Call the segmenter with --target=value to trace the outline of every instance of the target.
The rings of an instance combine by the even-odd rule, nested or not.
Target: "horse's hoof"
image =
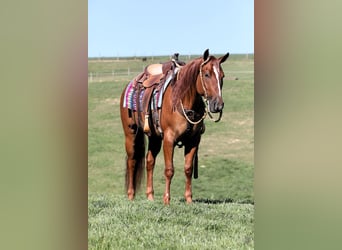
[[[168,194],[164,194],[163,201],[164,199],[164,205],[169,205],[170,203],[170,195]]]
[[[154,196],[152,195],[148,195],[147,198],[149,201],[154,201]]]
[[[128,198],[131,202],[134,198],[134,194],[128,194]]]

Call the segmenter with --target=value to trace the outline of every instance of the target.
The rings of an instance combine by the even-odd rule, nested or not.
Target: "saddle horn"
[[[179,53],[174,53],[173,57],[171,58],[173,59],[177,61],[178,61]]]
[[[173,57],[172,55],[172,60],[175,64],[176,66],[180,68],[181,67],[185,65],[185,62],[181,61],[179,61],[179,53],[174,53]]]

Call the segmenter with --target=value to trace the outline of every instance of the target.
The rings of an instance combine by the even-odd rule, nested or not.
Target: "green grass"
[[[88,224],[89,228],[88,236],[89,240],[89,249],[253,249],[253,209],[253,205],[248,204],[226,203],[209,204],[204,201],[195,202],[191,205],[184,205],[184,201],[174,200],[170,206],[164,206],[161,201],[150,202],[139,198],[133,202],[127,202],[126,197],[115,195],[89,195],[89,220]]]
[[[164,207],[162,200],[164,189],[164,165],[162,152],[158,155],[154,176],[155,202],[145,202],[145,187],[144,183],[134,202],[127,201],[124,191],[125,158],[124,139],[119,112],[119,97],[124,87],[135,75],[118,75],[109,80],[100,81],[89,81],[88,86],[88,179],[89,205],[89,249],[137,249],[141,248],[158,249],[245,249],[254,248],[253,231],[254,196],[253,192],[254,150],[254,61],[243,56],[232,55],[223,65],[226,77],[224,81],[223,94],[225,105],[222,119],[218,124],[206,119],[206,132],[202,137],[199,153],[199,178],[193,181],[193,194],[194,204],[188,206],[183,199],[185,180],[183,169],[183,149],[176,148],[174,157],[175,173],[171,187],[171,207]],[[168,57],[154,57],[154,61],[143,62],[139,60],[89,60],[88,72],[127,72],[127,66],[133,71],[140,71],[147,64],[160,61]],[[236,76],[239,80],[232,80]]]

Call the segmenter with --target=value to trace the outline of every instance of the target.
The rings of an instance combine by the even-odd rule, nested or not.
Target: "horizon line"
[[[157,55],[153,54],[154,55],[130,55],[126,56],[122,55],[118,56],[101,56],[103,55],[95,56],[88,56],[88,58],[135,58],[152,57],[162,57],[171,56],[174,54],[161,54]],[[250,52],[248,53],[230,53],[230,55],[254,55],[254,52]],[[183,57],[194,56],[200,56],[203,54],[180,54],[179,56]],[[223,55],[226,53],[214,53],[211,55]]]

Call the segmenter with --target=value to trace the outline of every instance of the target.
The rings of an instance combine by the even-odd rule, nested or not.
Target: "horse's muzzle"
[[[224,103],[222,99],[223,98],[216,98],[212,100],[209,100],[209,109],[211,113],[217,113],[222,111],[224,107]]]

